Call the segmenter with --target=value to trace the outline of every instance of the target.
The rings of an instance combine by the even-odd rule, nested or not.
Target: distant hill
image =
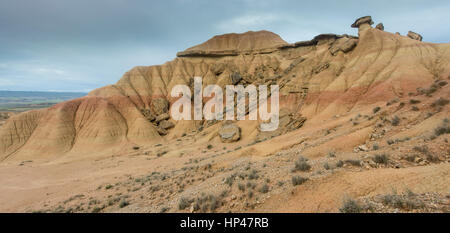
[[[0,111],[14,111],[18,112],[41,108],[45,108],[60,102],[78,98],[86,95],[86,93],[74,92],[62,92],[22,91],[4,91],[0,90]]]
[[[19,98],[22,97],[32,97],[53,98],[62,98],[67,99],[78,98],[86,95],[88,93],[76,92],[54,92],[34,91],[8,91],[0,90],[0,96],[1,98],[8,97],[15,97]]]

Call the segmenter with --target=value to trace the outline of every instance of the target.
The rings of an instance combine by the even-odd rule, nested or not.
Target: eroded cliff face
[[[291,119],[283,127],[287,127],[294,119],[305,118],[313,122],[381,102],[386,102],[394,98],[403,96],[421,87],[428,86],[438,78],[447,78],[450,74],[450,44],[431,44],[372,28],[364,24],[359,31],[359,37],[343,36],[328,34],[318,36],[312,40],[288,44],[277,35],[266,31],[218,36],[202,44],[179,53],[177,58],[162,65],[136,67],[127,72],[116,84],[94,90],[85,97],[61,103],[47,109],[31,111],[11,117],[0,129],[0,160],[35,158],[52,159],[65,155],[89,154],[93,151],[119,151],[121,147],[139,144],[153,144],[215,123],[213,122],[185,121],[177,122],[169,120],[175,127],[162,128],[153,118],[168,110],[175,99],[169,97],[172,87],[179,84],[192,85],[193,76],[203,77],[203,85],[216,84],[222,86],[234,84],[278,84],[280,88],[280,106],[282,114],[289,115]],[[261,137],[261,134],[251,134],[246,137]],[[164,101],[168,101],[168,108],[164,110]],[[256,130],[259,124],[253,124]]]

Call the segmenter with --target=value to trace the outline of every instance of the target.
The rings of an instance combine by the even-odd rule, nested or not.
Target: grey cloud
[[[174,58],[177,52],[202,42],[217,34],[265,29],[275,32],[289,42],[310,39],[315,35],[321,33],[338,33],[357,34],[356,30],[348,26],[359,16],[372,15],[376,22],[383,22],[387,31],[406,33],[409,29],[421,33],[428,42],[449,42],[450,32],[445,22],[450,8],[450,1],[421,1],[417,0],[383,1],[350,1],[242,0],[219,1],[201,0],[148,1],[142,0],[98,0],[94,1],[82,0],[73,1],[53,0],[2,0],[0,4],[0,89],[19,90],[89,90],[116,82],[124,72],[137,65],[148,65],[161,64]]]

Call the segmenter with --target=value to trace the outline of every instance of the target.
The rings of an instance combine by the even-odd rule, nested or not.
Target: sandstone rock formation
[[[241,53],[246,53],[254,51],[269,51],[274,48],[287,44],[281,37],[274,33],[267,31],[251,31],[241,34],[232,33],[216,36],[209,40],[199,45],[189,48],[182,52],[177,53],[177,57],[192,56],[235,56]]]
[[[422,41],[423,37],[419,34],[411,31],[409,31],[407,35],[407,37],[408,37],[415,40]]]
[[[93,147],[100,151],[137,145],[150,145],[186,133],[212,126],[218,123],[203,121],[173,122],[167,112],[175,99],[170,96],[173,85],[184,84],[192,87],[193,77],[203,77],[203,85],[216,84],[222,87],[233,84],[278,84],[280,88],[280,109],[289,113],[286,117],[286,122],[293,122],[281,126],[295,129],[303,124],[305,118],[307,123],[345,113],[369,104],[391,100],[434,82],[435,77],[449,77],[450,66],[437,67],[436,61],[450,59],[450,45],[427,43],[371,28],[372,20],[370,16],[356,20],[352,27],[359,27],[359,37],[344,35],[322,34],[311,40],[288,44],[277,35],[266,31],[216,36],[204,43],[179,53],[177,58],[162,65],[136,67],[125,73],[117,83],[94,90],[84,97],[64,102],[47,109],[35,110],[12,116],[0,129],[0,160],[23,160],[32,158],[54,159],[64,155],[78,156],[91,153]],[[253,134],[242,134],[240,139],[253,140],[259,137],[257,132],[258,124],[248,124],[255,130]]]

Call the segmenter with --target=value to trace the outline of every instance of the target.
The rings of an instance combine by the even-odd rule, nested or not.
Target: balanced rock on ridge
[[[221,141],[227,143],[234,142],[239,140],[241,136],[241,131],[240,127],[239,127],[233,123],[229,122],[225,122],[219,131],[219,135],[221,139]]]
[[[364,29],[372,27],[370,25],[374,24],[374,22],[372,20],[371,16],[365,16],[360,18],[359,18],[350,26],[353,28],[359,28],[359,30],[363,30]]]
[[[411,31],[409,31],[407,35],[408,37],[415,40],[422,41],[423,37],[419,34]]]

